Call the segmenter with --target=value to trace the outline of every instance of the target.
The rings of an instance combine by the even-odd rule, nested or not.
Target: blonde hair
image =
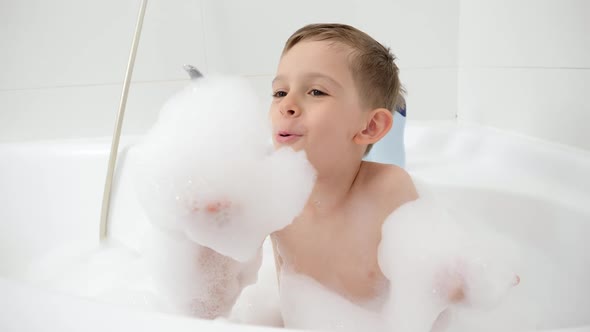
[[[301,41],[307,40],[322,41],[332,41],[342,43],[352,49],[350,67],[363,105],[371,109],[386,108],[393,113],[403,102],[402,95],[404,91],[399,80],[399,69],[395,63],[396,57],[384,46],[364,32],[348,25],[347,24],[310,24],[301,28],[289,37],[285,44],[282,54],[284,54]],[[370,151],[372,145],[368,145],[365,155]]]

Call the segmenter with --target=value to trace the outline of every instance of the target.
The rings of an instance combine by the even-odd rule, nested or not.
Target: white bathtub
[[[548,331],[590,331],[590,201],[590,153],[495,130],[467,125],[444,123],[433,125],[410,125],[406,131],[407,167],[412,174],[431,183],[451,208],[460,213],[479,217],[487,223],[546,254],[547,260],[532,262],[525,269],[521,286],[526,289],[526,278],[543,278],[547,291],[529,300],[544,303],[539,310],[553,313],[539,318],[539,326]],[[110,143],[108,139],[77,140],[0,144],[0,235],[0,331],[67,331],[144,330],[191,331],[202,328],[212,331],[242,330],[247,331],[263,330],[254,326],[225,324],[134,310],[36,287],[23,280],[27,265],[49,251],[74,240],[85,242],[89,247],[99,244],[97,237],[103,186]],[[145,220],[129,187],[125,173],[123,149],[111,214],[113,234],[130,247],[135,247],[134,229]],[[551,262],[557,262],[564,273],[551,272]],[[122,147],[130,145],[135,139],[127,138],[122,141]]]

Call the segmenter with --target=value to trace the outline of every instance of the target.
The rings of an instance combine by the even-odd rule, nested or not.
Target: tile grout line
[[[410,67],[400,67],[400,71],[411,70],[455,70],[459,71],[466,70],[484,70],[497,69],[520,70],[525,70],[529,69],[534,70],[580,70],[585,71],[590,69],[585,67],[563,67],[521,66],[412,66]],[[96,87],[107,86],[118,86],[122,84],[122,82],[107,82],[109,83],[72,84],[53,86],[46,86],[23,88],[18,88],[0,89],[0,92],[10,92],[34,90],[45,90],[54,89],[77,88]],[[153,80],[133,81],[132,84],[148,84],[163,83],[188,82],[188,79],[171,79],[167,80]],[[264,74],[253,74],[237,75],[246,78],[254,78],[269,77],[273,75],[266,73]]]

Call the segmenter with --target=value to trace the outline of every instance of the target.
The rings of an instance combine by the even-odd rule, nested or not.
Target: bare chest
[[[303,215],[282,231],[275,233],[274,238],[277,246],[279,258],[282,268],[288,268],[297,273],[308,275],[326,287],[353,301],[363,301],[368,300],[376,296],[388,282],[379,268],[377,257],[377,252],[380,241],[382,221],[378,215],[369,211],[352,213],[345,211],[322,217],[322,218]]]

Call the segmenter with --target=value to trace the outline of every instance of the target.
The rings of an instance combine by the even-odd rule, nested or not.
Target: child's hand
[[[241,210],[238,204],[227,198],[222,198],[220,199],[207,199],[200,201],[193,201],[186,207],[196,222],[202,222],[213,223],[219,226],[225,225],[229,223],[231,218],[234,217],[239,216]]]
[[[210,202],[205,205],[205,210],[207,213],[216,215],[220,213],[221,211],[230,209],[232,205],[231,201],[226,200],[222,200],[220,201],[216,201]]]
[[[483,263],[475,261],[470,261],[466,259],[458,259],[453,264],[449,264],[439,271],[435,278],[435,284],[433,287],[433,293],[439,296],[442,300],[452,304],[463,304],[474,307],[491,307],[499,303],[511,288],[517,286],[520,282],[520,277],[514,273]]]
[[[266,237],[273,232],[285,227],[302,211],[315,181],[315,171],[307,159],[304,151],[295,152],[290,147],[268,154],[271,132],[265,116],[259,112],[258,99],[254,90],[247,81],[236,77],[220,77],[210,76],[196,80],[174,96],[164,105],[157,122],[131,154],[137,194],[149,220],[157,227],[176,234],[183,234],[195,243],[212,249],[221,254],[242,262],[247,261],[254,257]],[[231,97],[227,98],[227,91],[232,91]]]
[[[486,244],[487,238],[474,238],[478,234],[465,229],[422,188],[419,199],[401,206],[388,217],[383,226],[378,258],[381,269],[388,279],[392,281],[389,298],[384,310],[388,315],[388,322],[396,331],[429,331],[434,326],[438,328],[444,327],[448,321],[448,311],[454,311],[454,306],[468,306],[469,308],[486,309],[498,306],[514,286],[521,280],[502,259],[500,255],[495,255],[492,244]]]
[[[488,289],[486,290],[478,289],[469,284],[469,280],[466,276],[467,272],[466,267],[458,264],[444,270],[438,275],[432,292],[437,294],[449,305],[438,315],[432,327],[431,332],[441,332],[446,330],[450,325],[452,321],[452,310],[448,306],[457,305],[463,305],[471,307],[475,307],[490,306],[495,304],[503,298],[504,294],[511,288],[517,286],[520,282],[520,277],[514,274],[510,284],[506,287],[504,292],[497,293],[497,288],[495,294]]]

